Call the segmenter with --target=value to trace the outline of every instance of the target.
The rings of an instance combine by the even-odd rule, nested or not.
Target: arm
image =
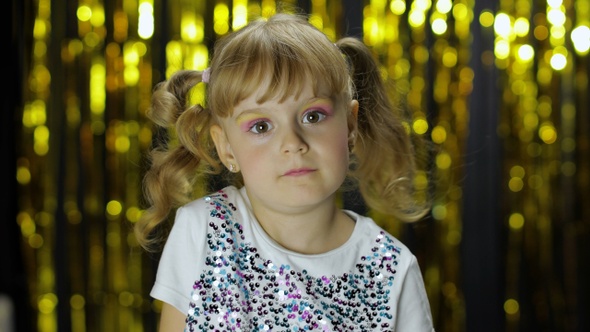
[[[420,269],[416,258],[413,256],[408,268],[408,272],[403,280],[399,302],[397,316],[396,331],[434,332],[433,324],[430,307]]]
[[[150,294],[154,299],[163,302],[158,331],[163,332],[183,332],[190,301],[190,296],[193,282],[197,279],[200,270],[199,265],[199,260],[194,258],[193,253],[200,253],[206,250],[203,245],[205,237],[197,236],[206,232],[201,226],[207,223],[200,221],[198,214],[201,208],[190,208],[182,207],[178,209],[175,221],[167,241],[159,263],[155,282]]]
[[[159,329],[157,330],[160,332],[179,332],[184,330],[185,325],[185,321],[186,315],[181,312],[171,305],[165,302],[164,302],[162,307],[162,311],[160,317]]]

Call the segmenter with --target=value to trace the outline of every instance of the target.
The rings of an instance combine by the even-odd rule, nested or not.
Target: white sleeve
[[[201,269],[206,252],[206,221],[202,218],[204,207],[200,204],[193,203],[188,206],[180,207],[177,211],[174,223],[165,245],[158,267],[155,283],[149,295],[154,298],[170,304],[183,313],[187,313],[191,299],[192,284],[198,279],[198,273]]]
[[[406,332],[406,331],[419,332],[432,332],[434,331],[430,305],[426,293],[422,276],[416,257],[413,255],[401,287],[401,291],[397,308],[397,319],[395,331]]]

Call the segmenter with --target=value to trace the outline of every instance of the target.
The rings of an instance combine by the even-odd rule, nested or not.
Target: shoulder
[[[205,210],[209,210],[214,209],[219,210],[219,207],[226,206],[231,207],[242,203],[243,199],[240,193],[240,190],[233,186],[227,186],[227,187],[194,200],[182,206],[178,209],[178,213],[187,214],[191,214],[196,213],[201,214]]]
[[[180,209],[193,209],[196,207],[201,207],[205,205],[209,205],[213,202],[222,201],[231,201],[242,200],[240,190],[234,186],[228,186],[216,191],[208,194],[183,205]]]
[[[236,207],[245,207],[240,211],[247,214],[244,201],[240,192],[240,190],[233,186],[229,186],[220,190],[194,200],[178,208],[174,220],[174,224],[172,228],[172,233],[184,233],[184,237],[190,234],[201,234],[213,225],[218,224],[229,219],[238,220]]]
[[[415,256],[409,248],[399,239],[385,230],[375,222],[372,218],[349,211],[345,211],[356,220],[358,230],[357,231],[357,241],[361,241],[371,246],[371,252],[376,253],[381,253],[387,257],[390,257],[394,261],[396,266],[407,268],[414,263],[416,259]]]

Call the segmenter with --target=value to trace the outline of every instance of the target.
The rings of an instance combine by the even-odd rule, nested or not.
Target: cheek
[[[258,149],[250,147],[240,149],[239,152],[235,155],[240,167],[244,172],[248,172],[249,169],[258,169],[269,162],[268,159],[269,159],[268,155],[263,152],[262,149]]]
[[[333,142],[331,149],[336,155],[338,157],[343,160],[348,160],[349,156],[348,135],[348,133],[349,132],[346,131],[338,133],[338,139]]]
[[[350,157],[350,152],[349,147],[347,139],[344,143],[339,146],[341,155],[341,158],[346,161],[346,164],[348,164]]]
[[[348,150],[349,138],[349,130],[347,126],[343,126],[343,127],[339,132],[339,140],[340,146],[344,147],[347,151]]]

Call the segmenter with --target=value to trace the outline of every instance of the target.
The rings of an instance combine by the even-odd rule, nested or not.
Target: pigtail
[[[188,101],[191,89],[202,80],[202,72],[191,70],[183,70],[176,73],[167,81],[161,82],[154,88],[150,108],[147,113],[148,118],[155,124],[154,132],[163,133],[154,139],[154,144],[148,154],[150,164],[143,180],[144,196],[148,206],[134,228],[136,237],[140,245],[149,252],[157,250],[159,245],[165,240],[167,230],[162,227],[163,222],[167,221],[172,210],[188,202],[191,198],[194,185],[202,170],[212,173],[220,171],[220,163],[212,157],[213,146],[209,137],[209,130],[212,120],[211,113],[200,105],[190,105]],[[172,141],[171,136],[177,139]]]
[[[380,212],[391,215],[406,221],[414,221],[420,219],[428,210],[426,206],[417,203],[413,184],[413,180],[416,169],[415,156],[411,140],[404,126],[399,110],[393,107],[382,78],[378,65],[371,52],[361,41],[351,37],[347,37],[338,41],[337,45],[348,59],[354,89],[353,98],[359,101],[358,122],[358,132],[353,151],[356,163],[352,175],[357,179],[360,192],[368,206]]]

